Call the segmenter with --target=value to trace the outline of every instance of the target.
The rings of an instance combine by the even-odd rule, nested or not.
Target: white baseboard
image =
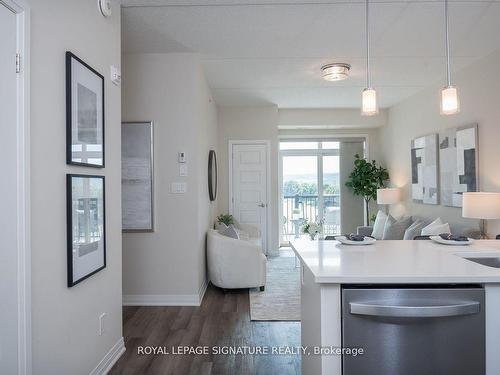
[[[116,362],[122,355],[126,350],[123,337],[118,340],[118,341],[108,352],[96,367],[91,371],[89,375],[104,375],[108,373]]]
[[[126,306],[200,306],[209,283],[205,280],[201,286],[197,294],[191,294],[181,295],[177,294],[173,295],[136,295],[138,294],[130,295],[123,295],[123,305]]]

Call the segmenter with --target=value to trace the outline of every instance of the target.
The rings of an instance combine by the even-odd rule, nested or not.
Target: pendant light
[[[378,114],[377,94],[375,89],[372,86],[370,68],[370,47],[369,24],[369,0],[366,0],[366,9],[365,13],[366,29],[366,67],[367,87],[363,90],[362,95],[362,115],[370,116]]]
[[[451,76],[450,52],[449,35],[449,27],[448,4],[448,0],[445,0],[445,37],[446,59],[447,86],[442,89],[441,94],[441,114],[446,115],[450,115],[455,114],[459,112],[459,102],[457,88],[452,85]]]

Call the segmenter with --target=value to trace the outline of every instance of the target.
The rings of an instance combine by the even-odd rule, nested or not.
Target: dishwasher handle
[[[413,306],[391,305],[351,302],[349,304],[351,314],[355,315],[359,315],[379,317],[391,317],[414,318],[432,318],[458,316],[469,315],[480,313],[480,303],[478,302],[472,301],[463,303],[431,306]]]

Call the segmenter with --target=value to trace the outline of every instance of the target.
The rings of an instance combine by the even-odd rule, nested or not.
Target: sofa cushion
[[[407,228],[404,234],[403,239],[406,240],[413,240],[416,236],[420,236],[423,228],[425,224],[421,221],[415,221]]]
[[[402,240],[404,236],[406,229],[412,224],[411,217],[404,217],[400,219],[396,219],[391,215],[389,215],[386,221],[385,225],[382,240]]]
[[[444,233],[449,233],[451,232],[450,227],[448,223],[443,223],[441,219],[442,218],[438,218],[422,229],[421,234],[422,235],[438,235]]]
[[[382,239],[384,234],[384,230],[388,216],[383,212],[382,211],[378,211],[375,222],[373,226],[373,230],[371,235],[376,239],[380,240],[381,239]]]

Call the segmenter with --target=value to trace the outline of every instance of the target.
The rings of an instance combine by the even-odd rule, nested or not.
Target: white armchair
[[[266,258],[262,251],[261,246],[250,241],[235,239],[228,237],[222,235],[215,230],[209,229],[207,236],[207,261],[209,278],[214,285],[225,289],[248,288],[259,287],[264,290],[266,279]]]

